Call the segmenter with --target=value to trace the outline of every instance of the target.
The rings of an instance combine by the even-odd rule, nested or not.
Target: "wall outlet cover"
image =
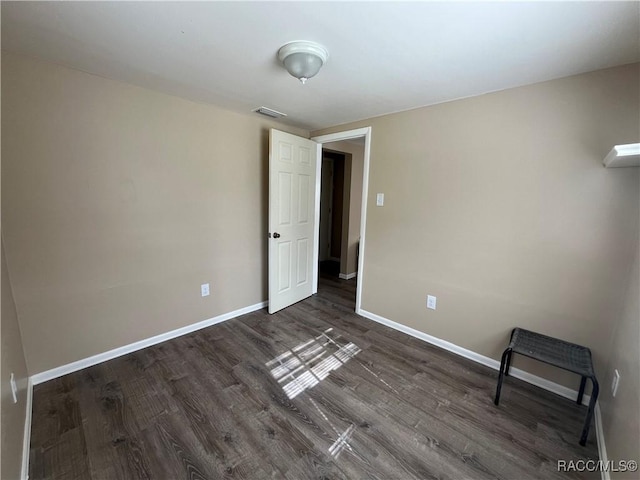
[[[620,377],[619,373],[617,369],[615,369],[611,387],[612,396],[615,397],[617,392],[617,390],[619,385]]]
[[[209,282],[201,285],[201,295],[202,297],[209,296],[210,294]]]
[[[435,310],[436,309],[436,305],[437,299],[435,296],[429,295],[427,297],[427,308]]]
[[[10,378],[10,383],[12,395],[13,403],[17,403],[17,386],[15,380],[14,373],[11,373]]]

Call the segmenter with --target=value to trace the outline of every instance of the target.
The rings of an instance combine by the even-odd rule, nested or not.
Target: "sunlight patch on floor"
[[[362,350],[351,342],[340,343],[340,336],[334,333],[333,328],[329,328],[320,335],[296,346],[276,357],[265,364],[270,370],[271,375],[279,382],[287,395],[291,400],[301,393],[313,387],[329,376],[330,372],[338,369]]]

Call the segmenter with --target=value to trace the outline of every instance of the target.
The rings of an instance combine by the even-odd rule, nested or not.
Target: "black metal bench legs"
[[[599,392],[599,386],[595,376],[590,378],[592,382],[592,391],[587,414],[579,443],[583,446],[585,446],[587,439],[590,427],[591,421],[592,420],[595,406]],[[578,399],[579,399],[578,403],[582,403],[582,396],[584,392],[584,387],[586,383],[586,377],[582,377],[580,389]]]
[[[586,384],[587,378],[586,376],[582,376],[577,399],[576,404],[581,405]]]
[[[510,368],[512,353],[511,346],[503,351],[501,362],[499,376],[495,398],[494,403],[498,406],[504,376],[508,376],[508,373]]]
[[[589,378],[592,383],[592,391],[588,409],[579,443],[585,447],[588,436],[596,402],[599,394],[599,386],[595,376],[592,377],[582,376],[577,399],[577,404],[582,404],[587,379]],[[513,354],[513,350],[510,346],[502,354],[500,369],[496,392],[494,401],[495,405],[499,405],[499,401],[501,392],[502,384],[505,376],[508,376]]]

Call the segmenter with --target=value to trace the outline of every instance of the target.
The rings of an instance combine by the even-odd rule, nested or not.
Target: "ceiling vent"
[[[278,118],[286,117],[287,115],[285,114],[263,106],[253,110],[253,111],[262,115],[277,119]]]

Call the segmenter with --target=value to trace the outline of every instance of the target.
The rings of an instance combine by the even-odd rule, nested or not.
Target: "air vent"
[[[287,115],[283,113],[274,110],[263,106],[262,106],[252,111],[272,118],[279,118],[286,117]]]

